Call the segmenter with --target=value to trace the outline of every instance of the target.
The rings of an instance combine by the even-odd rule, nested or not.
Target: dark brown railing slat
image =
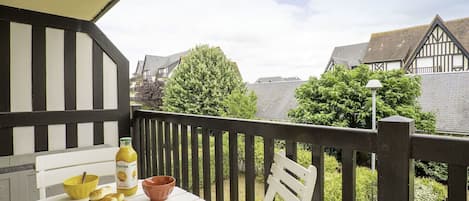
[[[132,142],[133,146],[136,151],[138,155],[141,155],[140,142],[140,136],[141,132],[140,127],[140,123],[141,119],[139,118],[135,118],[133,122],[133,135]],[[138,174],[139,178],[143,178],[141,172],[142,161],[141,157],[138,157],[138,166],[137,164]]]
[[[271,166],[273,162],[274,150],[274,139],[268,138],[264,138],[264,192],[266,192],[268,188],[267,180],[270,173]]]
[[[466,201],[467,197],[467,167],[465,166],[449,164],[448,167],[448,201]]]
[[[356,177],[355,173],[356,163],[356,151],[352,150],[343,149],[342,152],[342,201],[355,201],[355,195]]]
[[[172,174],[171,157],[171,150],[170,131],[170,122],[165,121],[164,124],[165,132],[164,130],[165,141],[164,145],[165,155],[165,162],[164,160],[166,167],[166,175],[170,175]]]
[[[192,193],[193,193],[199,196],[200,195],[199,182],[199,168],[198,149],[198,128],[194,126],[191,126],[191,150],[192,176]]]
[[[246,195],[245,200],[248,201],[254,201],[255,199],[255,177],[254,156],[254,136],[252,135],[245,134],[245,191]]]
[[[188,179],[189,181],[188,170],[189,167],[188,162],[188,148],[187,129],[187,125],[181,125],[181,148],[182,172],[182,188],[186,190],[188,190]]]
[[[236,132],[230,131],[229,134],[229,160],[230,188],[230,201],[238,201],[239,199],[239,195],[238,197],[239,192],[238,185],[238,135]]]
[[[145,147],[145,151],[144,149],[145,155],[145,159],[146,159],[145,163],[145,167],[146,171],[145,174],[145,178],[149,177],[152,175],[151,172],[152,168],[151,166],[153,158],[151,154],[151,143],[150,124],[150,119],[145,119],[145,142],[146,140]]]
[[[313,201],[323,201],[324,199],[324,147],[322,146],[316,145],[312,145],[312,161],[313,165],[317,168],[317,178],[315,187],[313,195]]]
[[[297,161],[297,143],[293,141],[289,140],[287,140],[285,145],[286,149],[286,156],[292,160],[295,161]]]
[[[157,122],[157,126],[158,134],[157,132],[158,144],[158,162],[159,166],[158,173],[160,175],[164,175],[164,154],[163,128],[163,122],[162,120],[158,120]]]
[[[151,155],[152,159],[152,167],[151,176],[157,175],[158,164],[157,163],[157,143],[156,126],[156,120],[151,120],[151,143],[152,151]]]
[[[218,131],[214,131],[215,143],[215,171],[216,191],[216,200],[219,201],[223,201],[224,199],[224,192],[223,183],[224,182],[223,173],[223,132],[216,130]]]
[[[172,123],[172,140],[173,144],[172,148],[173,154],[173,165],[174,167],[173,172],[173,176],[176,180],[176,185],[179,186],[180,184],[180,171],[179,148],[179,128],[178,124],[174,123]]]
[[[202,131],[202,148],[203,156],[202,154],[203,160],[203,191],[204,195],[203,198],[208,201],[212,200],[211,199],[211,191],[210,170],[210,140],[209,131],[207,128],[203,128]]]
[[[145,119],[141,119],[140,122],[140,142],[139,140],[140,146],[140,154],[138,158],[140,159],[140,174],[141,178],[146,178],[146,168],[145,161],[146,163],[145,150]]]

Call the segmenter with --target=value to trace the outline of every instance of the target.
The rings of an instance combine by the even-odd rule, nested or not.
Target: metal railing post
[[[378,162],[378,201],[414,201],[414,189],[414,161],[411,157],[411,136],[415,130],[414,120],[399,116],[392,116],[380,120],[378,126],[377,146]]]

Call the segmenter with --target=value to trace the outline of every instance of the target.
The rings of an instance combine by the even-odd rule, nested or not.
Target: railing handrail
[[[292,140],[292,141],[337,147],[369,152],[376,152],[376,140],[377,132],[369,129],[351,128],[346,128],[318,125],[304,124],[285,122],[280,122],[261,120],[240,119],[236,118],[212,116],[159,111],[145,110],[137,110],[134,114],[134,118],[141,118],[158,119],[193,126],[208,127],[215,129],[229,131],[235,131],[240,133],[284,140]]]
[[[411,149],[412,157],[416,159],[428,161],[432,161],[455,164],[460,165],[469,166],[469,138],[462,137],[446,136],[437,135],[421,134],[413,134],[411,140]]]

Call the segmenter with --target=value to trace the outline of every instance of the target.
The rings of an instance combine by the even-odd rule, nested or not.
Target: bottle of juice
[[[118,193],[122,193],[126,196],[130,196],[135,194],[137,190],[138,186],[137,163],[137,154],[132,147],[131,142],[131,137],[124,137],[120,139],[120,148],[116,156],[116,185]]]

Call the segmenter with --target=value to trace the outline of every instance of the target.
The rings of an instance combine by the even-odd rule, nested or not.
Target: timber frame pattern
[[[354,58],[346,58],[340,63],[354,62],[356,59],[359,63],[368,65],[371,71],[385,71],[395,69],[402,69],[407,73],[412,74],[433,73],[452,72],[469,71],[469,41],[466,36],[469,29],[469,18],[465,18],[445,21],[437,14],[430,24],[417,26],[377,33],[373,33],[366,46],[360,47],[356,49],[345,49],[346,46],[335,47],[332,56],[325,69],[325,72],[333,69],[335,64],[334,60],[336,49],[340,49],[341,54],[351,55],[355,52],[365,51],[365,55]],[[356,46],[360,44],[347,45],[350,46]]]
[[[426,33],[417,46],[414,51],[407,60],[404,65],[405,72],[414,74],[421,73],[447,72],[462,71],[469,71],[468,64],[469,53],[450,31],[448,30],[440,16],[437,15],[434,19]],[[433,66],[423,67],[417,67],[417,58],[432,58],[433,62]],[[459,62],[454,60],[457,58],[463,60]],[[455,63],[461,64],[455,66]]]
[[[47,151],[48,144],[47,125],[56,124],[66,124],[66,148],[72,148],[77,147],[77,123],[86,122],[95,122],[94,144],[103,144],[103,130],[102,125],[104,121],[118,121],[118,127],[119,137],[130,136],[130,121],[128,61],[123,55],[93,22],[85,21],[4,6],[0,6],[0,44],[10,44],[9,22],[15,22],[29,24],[33,27],[33,59],[32,64],[33,78],[33,112],[10,112],[10,45],[1,45],[0,50],[0,139],[3,143],[0,147],[0,156],[13,155],[13,127],[22,126],[35,126],[35,151]],[[97,79],[98,83],[93,85],[93,96],[93,109],[76,111],[76,74],[75,35],[79,31],[87,34],[93,39],[93,54],[106,53],[115,63],[117,67],[117,109],[107,110],[102,107],[103,94],[102,89],[102,80]],[[47,27],[65,30],[64,52],[65,90],[65,111],[45,111],[45,44],[44,31]],[[102,70],[102,60],[93,60],[93,71]]]

